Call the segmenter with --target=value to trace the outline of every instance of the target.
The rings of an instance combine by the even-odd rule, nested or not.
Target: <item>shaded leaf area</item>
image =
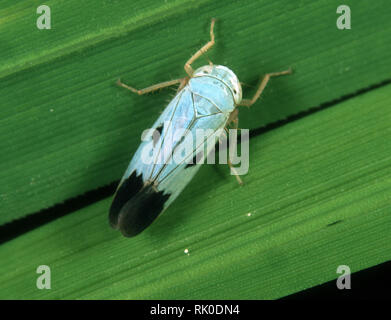
[[[101,201],[19,237],[0,246],[0,256],[2,263],[0,298],[84,298],[225,299],[254,299],[282,297],[336,278],[338,265],[348,265],[353,273],[391,259],[391,204],[389,200],[391,189],[390,151],[391,145],[391,115],[388,111],[391,100],[391,84],[251,139],[249,174],[243,177],[246,185],[239,187],[226,166],[205,165],[200,172],[170,208],[143,233],[135,238],[123,238],[120,233],[108,228],[107,213],[111,198]],[[36,286],[36,267],[43,264],[50,266],[52,273],[52,290],[38,290]]]
[[[252,94],[261,74],[293,67],[294,75],[272,80],[262,99],[249,110],[245,108],[240,110],[240,128],[257,128],[391,78],[389,66],[391,61],[390,38],[391,25],[385,0],[367,4],[345,1],[352,9],[352,29],[340,31],[336,27],[338,1],[241,1],[225,1],[223,7],[216,1],[167,1],[157,5],[155,1],[125,3],[112,1],[85,2],[67,1],[49,1],[52,11],[52,30],[37,30],[35,26],[36,9],[31,3],[6,0],[0,8],[0,37],[2,41],[0,75],[0,158],[0,224],[25,216],[118,180],[140,141],[141,132],[150,126],[160,113],[171,96],[168,92],[141,97],[133,95],[114,85],[119,76],[129,84],[140,87],[184,76],[183,64],[208,38],[208,30],[211,17],[216,17],[216,47],[206,56],[216,63],[226,65],[233,69],[244,83],[245,97]],[[195,66],[207,63],[204,57]]]

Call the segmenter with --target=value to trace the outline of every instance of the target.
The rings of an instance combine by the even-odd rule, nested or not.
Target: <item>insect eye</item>
[[[238,94],[237,93],[236,89],[233,90],[234,94]]]
[[[203,71],[204,74],[208,74],[208,71],[206,70]]]

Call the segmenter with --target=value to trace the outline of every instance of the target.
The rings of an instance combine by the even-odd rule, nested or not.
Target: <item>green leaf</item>
[[[278,298],[336,278],[338,265],[348,265],[354,272],[391,259],[391,204],[389,200],[391,189],[390,151],[391,145],[391,115],[389,111],[391,100],[391,84],[344,102],[253,138],[250,142],[250,170],[243,187],[239,187],[225,166],[205,166],[172,206],[143,233],[135,238],[127,239],[108,227],[107,212],[111,199],[107,199],[30,232],[0,246],[0,254],[2,265],[0,298],[53,299],[91,298],[218,299],[245,299]],[[38,290],[35,285],[38,276],[34,270],[43,263],[52,269],[52,290]]]
[[[118,76],[129,84],[140,87],[183,76],[183,63],[209,38],[208,30],[211,17],[216,17],[216,46],[207,55],[214,63],[223,64],[233,69],[243,82],[252,86],[244,86],[246,97],[252,94],[261,74],[293,67],[295,74],[272,80],[263,97],[253,108],[240,110],[240,127],[245,128],[258,128],[264,125],[352,93],[390,78],[390,42],[391,22],[387,9],[388,1],[365,2],[345,1],[352,9],[352,30],[340,30],[336,29],[336,9],[341,3],[335,0],[305,1],[224,1],[224,5],[215,1],[157,1],[148,0],[127,2],[111,1],[48,1],[52,14],[52,30],[40,30],[36,28],[36,3],[3,0],[0,10],[0,36],[1,40],[0,61],[0,151],[0,225],[54,205],[119,179],[139,142],[141,132],[152,124],[164,107],[169,96],[167,92],[149,96],[137,97],[115,86]],[[205,64],[207,59],[201,58],[196,65]]]

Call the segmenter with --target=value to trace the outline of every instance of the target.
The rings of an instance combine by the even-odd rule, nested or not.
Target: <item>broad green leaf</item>
[[[269,123],[334,100],[390,78],[391,45],[390,41],[391,23],[387,1],[366,2],[346,1],[352,12],[352,30],[338,30],[336,26],[336,9],[341,3],[335,0],[277,1],[199,1],[100,1],[52,0],[44,3],[51,7],[52,30],[40,30],[36,28],[38,2],[3,0],[0,6],[0,138],[0,181],[0,224],[33,213],[112,182],[120,178],[139,142],[141,132],[153,123],[170,97],[167,91],[154,95],[138,97],[114,86],[118,76],[129,84],[140,87],[183,76],[183,64],[209,37],[208,30],[211,17],[216,17],[216,47],[206,55],[215,63],[226,65],[234,70],[242,81],[250,86],[244,86],[246,97],[252,94],[261,74],[293,67],[294,75],[272,80],[261,100],[249,110],[243,108],[240,113],[240,127],[245,128],[257,128]],[[208,63],[204,57],[196,65]]]
[[[344,102],[253,138],[250,142],[250,172],[243,178],[246,184],[240,188],[225,166],[206,165],[172,206],[143,233],[135,238],[127,239],[108,227],[107,214],[110,198],[48,224],[0,246],[0,259],[2,263],[0,298],[31,299],[141,298],[168,299],[244,299],[277,298],[335,279],[338,265],[348,265],[354,272],[391,259],[391,169],[391,115],[389,108],[391,101],[391,84]],[[49,265],[52,275],[52,290],[38,290],[36,286],[36,270],[39,265]]]

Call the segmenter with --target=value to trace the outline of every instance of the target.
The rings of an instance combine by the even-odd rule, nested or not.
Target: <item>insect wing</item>
[[[143,140],[131,161],[121,181],[112,204],[109,217],[111,226],[120,229],[125,236],[134,236],[142,231],[163,211],[172,203],[193,177],[200,167],[195,161],[202,163],[204,158],[214,147],[216,141],[220,136],[229,116],[229,111],[222,112],[218,105],[222,105],[229,110],[233,108],[232,97],[228,97],[227,93],[221,92],[210,83],[214,79],[208,81],[202,80],[197,86],[197,79],[192,79],[189,85],[182,89],[170,103],[155,123],[152,128]],[[209,129],[209,133],[201,140],[197,140],[198,129]]]

